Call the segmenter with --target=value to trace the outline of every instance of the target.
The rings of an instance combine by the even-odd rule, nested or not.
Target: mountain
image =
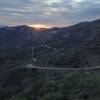
[[[83,22],[69,27],[59,28],[43,29],[37,30],[35,29],[24,25],[15,27],[5,27],[0,29],[0,62],[2,63],[15,62],[19,61],[27,63],[32,61],[32,47],[33,49],[33,56],[34,60],[33,63],[38,65],[41,66],[45,66],[52,67],[50,66],[65,67],[84,67],[95,66],[100,65],[100,19],[90,22]]]
[[[2,63],[2,60],[5,61],[9,60],[19,58],[17,59],[21,58],[19,56],[23,55],[22,56],[23,59],[26,52],[27,55],[27,52],[29,56],[31,54],[29,53],[32,47],[41,43],[40,40],[41,42],[42,37],[44,37],[44,34],[41,32],[45,30],[42,29],[40,33],[40,31],[38,32],[34,29],[24,25],[23,26],[11,27],[5,27],[0,29],[0,52],[1,50],[0,57]]]
[[[33,63],[33,64],[38,66],[53,67],[64,67],[68,68],[72,67],[76,68],[77,67],[87,67],[100,65],[100,20],[96,20],[92,22],[85,22],[81,23],[68,27],[61,28],[41,29],[37,30],[33,28],[24,25],[20,26],[12,27],[4,27],[0,29],[0,100],[55,100],[99,100],[100,96],[100,69],[82,70],[46,70],[40,70],[33,68],[32,69],[27,67],[26,68],[27,64]],[[32,53],[33,55],[33,62],[32,59]]]
[[[8,27],[9,26],[4,25],[0,25],[0,28]]]

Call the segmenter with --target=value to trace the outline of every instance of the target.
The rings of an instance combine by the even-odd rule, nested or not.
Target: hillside
[[[94,69],[95,68],[83,70],[59,70],[51,69],[53,70],[45,69],[47,70],[44,69],[26,68],[26,65],[31,63],[40,67],[42,66],[47,67],[60,67],[69,68],[74,67],[72,68],[88,67],[93,66],[100,65],[100,20],[95,20],[97,21],[89,22],[85,22],[74,25],[69,27],[61,28],[43,29],[37,30],[24,25],[23,26],[9,27],[5,27],[0,29],[0,100],[55,100],[99,100],[100,96],[100,68]],[[35,61],[32,61],[32,53],[33,55],[33,60]]]
[[[62,71],[39,70],[22,68],[17,65],[16,64],[16,69],[13,65],[14,68],[7,70],[8,69],[0,71],[0,99],[3,100],[52,100],[67,100],[100,100],[97,98],[100,98],[100,69],[97,70],[83,71]],[[10,65],[9,67],[11,67]]]
[[[32,61],[32,46],[33,48],[33,57],[35,60],[35,62],[32,62],[40,66],[46,66],[73,67],[78,67],[95,66],[100,64],[100,21],[99,19],[91,22],[84,22],[68,27],[62,28],[58,28],[44,29],[36,30],[27,26],[23,25],[24,26],[9,27],[5,27],[0,29],[0,60],[1,64],[3,63],[10,62],[10,63],[19,61],[28,63]]]

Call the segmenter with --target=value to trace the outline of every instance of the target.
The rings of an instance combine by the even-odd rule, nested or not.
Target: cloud
[[[39,23],[51,25],[56,26],[67,26],[76,23],[86,20],[90,20],[98,18],[100,18],[100,0],[0,0],[0,20],[1,24],[15,25],[22,24],[32,24]]]

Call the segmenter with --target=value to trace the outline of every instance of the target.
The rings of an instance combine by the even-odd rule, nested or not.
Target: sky
[[[25,25],[23,24],[28,25],[42,24],[51,27],[57,27],[70,26],[70,25],[78,23],[84,21],[89,21],[93,20],[98,19],[100,18],[100,0],[0,0],[0,25]]]

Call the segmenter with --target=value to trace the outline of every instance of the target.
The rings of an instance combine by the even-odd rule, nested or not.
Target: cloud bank
[[[100,18],[100,0],[0,0],[0,24],[13,25],[28,24],[26,25],[33,24],[38,24],[36,23],[45,24],[51,26],[66,26],[77,23],[82,21],[91,20],[95,19]]]

